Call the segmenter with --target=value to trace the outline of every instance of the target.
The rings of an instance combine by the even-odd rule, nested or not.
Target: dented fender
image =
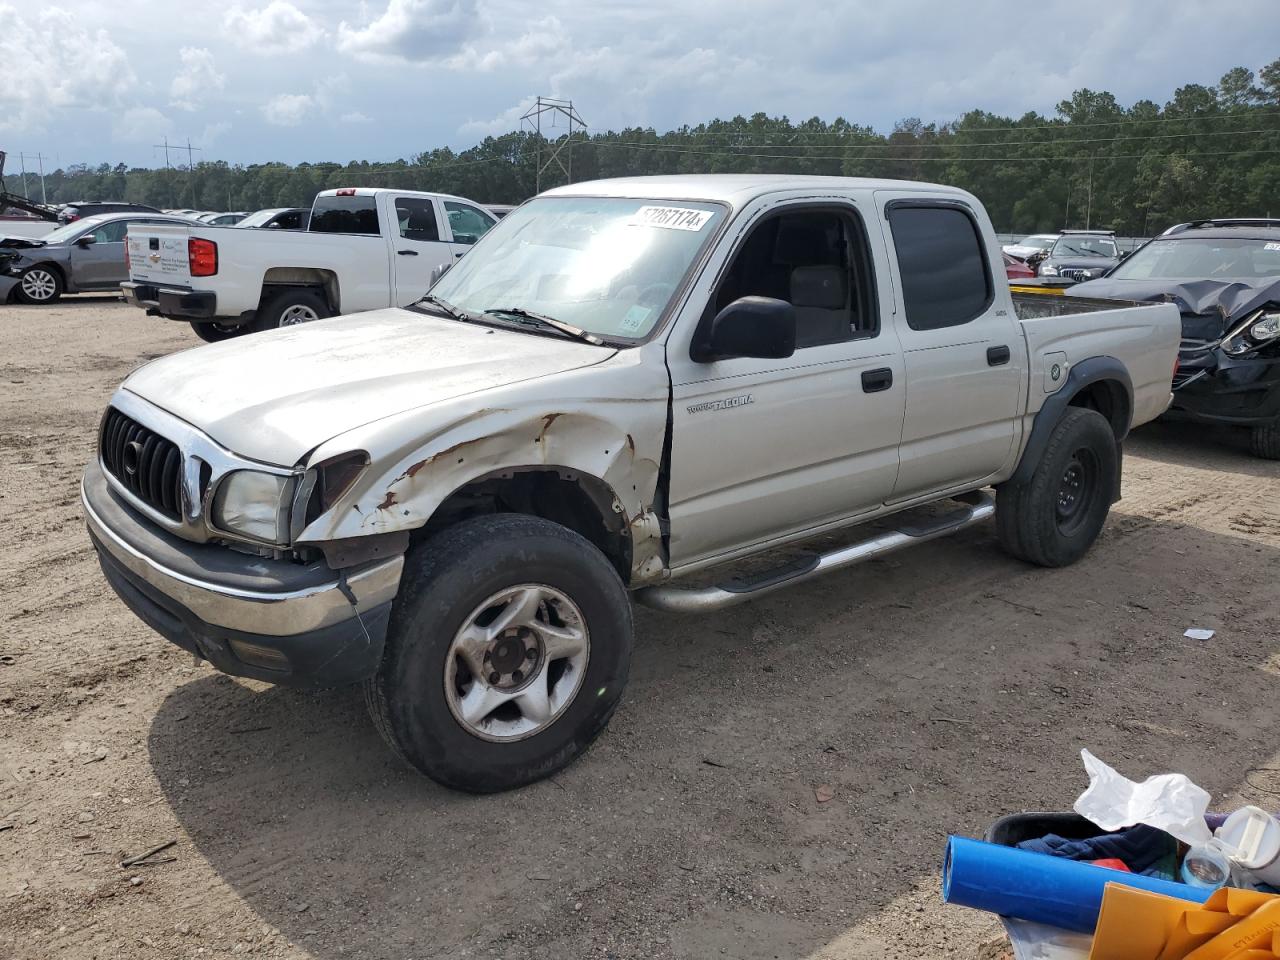
[[[509,396],[474,397],[429,408],[432,428],[424,430],[423,410],[391,418],[340,435],[313,451],[307,462],[315,463],[352,450],[366,450],[371,465],[333,508],[307,526],[298,537],[298,544],[320,544],[334,540],[415,530],[428,522],[441,504],[457,491],[480,480],[532,470],[551,470],[570,481],[585,477],[593,491],[603,485],[632,545],[632,582],[650,582],[665,576],[662,525],[656,512],[668,402],[668,385],[640,363],[637,349],[631,357],[505,391]]]

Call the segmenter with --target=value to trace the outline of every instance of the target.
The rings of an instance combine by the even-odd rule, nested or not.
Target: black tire
[[[190,325],[192,329],[199,338],[210,343],[221,342],[250,332],[250,328],[246,325],[234,325],[211,322],[203,322],[191,321]]]
[[[387,743],[408,764],[443,785],[466,792],[489,793],[518,787],[552,775],[583,753],[608,722],[618,704],[628,676],[633,636],[632,612],[627,591],[612,564],[593,544],[569,529],[534,516],[500,514],[469,519],[443,531],[408,554],[398,597],[393,607],[383,659],[376,675],[365,683],[366,701],[372,718]],[[530,583],[545,585],[563,593],[579,608],[589,637],[588,659],[575,695],[545,728],[521,740],[493,742],[470,732],[452,712],[445,689],[448,654],[455,635],[476,608],[504,589]]]
[[[1272,460],[1280,460],[1280,421],[1267,424],[1254,426],[1251,430],[1251,450],[1254,455],[1261,458]]]
[[[1107,419],[1095,410],[1071,407],[1057,424],[1030,479],[1022,484],[1013,480],[1000,486],[997,493],[997,533],[1004,549],[1015,557],[1046,567],[1060,567],[1073,563],[1084,555],[1099,535],[1115,496],[1117,453],[1115,436]]]
[[[63,279],[58,269],[47,264],[36,264],[23,271],[15,288],[16,297],[22,303],[34,305],[47,305],[55,303],[61,298],[65,288]],[[40,281],[37,287],[36,280]]]
[[[266,297],[257,311],[250,326],[255,333],[292,325],[299,321],[289,319],[289,314],[293,311],[309,313],[307,320],[322,319],[332,315],[326,300],[315,290],[303,287],[293,289],[284,289]]]

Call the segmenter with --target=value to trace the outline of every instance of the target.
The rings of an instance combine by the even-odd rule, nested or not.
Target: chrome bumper
[[[123,568],[206,623],[231,630],[261,635],[291,636],[315,631],[351,620],[353,614],[347,591],[356,598],[356,609],[363,614],[391,601],[398,591],[404,556],[352,570],[343,583],[336,572],[314,565],[303,570],[284,561],[267,561],[209,544],[175,544],[175,538],[146,524],[114,499],[96,461],[88,467],[80,490],[88,528],[97,543]],[[228,560],[243,562],[233,576],[226,576],[206,560],[216,556],[225,569]],[[277,570],[291,575],[295,583],[282,580]],[[180,565],[157,558],[166,556],[180,560]]]

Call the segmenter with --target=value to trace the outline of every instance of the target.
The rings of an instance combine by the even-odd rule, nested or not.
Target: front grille
[[[1080,268],[1064,268],[1059,271],[1059,276],[1079,282],[1089,279],[1088,278],[1088,271]]]
[[[108,408],[100,439],[101,460],[106,470],[139,499],[161,513],[175,520],[181,520],[181,453],[175,444],[150,430],[114,408]]]

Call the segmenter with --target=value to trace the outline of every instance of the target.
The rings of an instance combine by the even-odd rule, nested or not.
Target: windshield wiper
[[[522,309],[517,307],[511,308],[498,308],[487,309],[483,312],[488,315],[510,316],[520,321],[532,321],[535,325],[545,328],[549,328],[572,338],[594,345],[604,345],[604,340],[580,328],[554,318]]]
[[[433,294],[426,294],[417,303],[427,302],[433,305],[448,316],[454,319],[462,321],[472,321],[476,318],[466,311]]]

